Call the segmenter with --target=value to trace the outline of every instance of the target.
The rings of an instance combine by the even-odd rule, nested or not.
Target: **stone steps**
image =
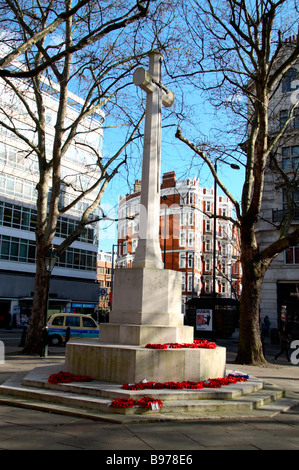
[[[217,389],[187,390],[153,390],[133,391],[123,390],[119,384],[108,383],[96,381],[89,382],[53,385],[48,383],[49,375],[60,370],[54,367],[41,367],[33,370],[29,373],[18,373],[12,376],[0,386],[0,403],[58,413],[122,423],[174,420],[186,420],[228,418],[232,419],[241,417],[272,416],[298,405],[299,401],[291,397],[286,397],[283,391],[272,385],[266,384],[255,378],[250,377],[248,381],[221,387]],[[115,408],[110,406],[112,400],[116,398],[132,398],[136,400],[145,396],[149,396],[160,399],[163,403],[163,407],[156,411],[135,406],[131,408]]]

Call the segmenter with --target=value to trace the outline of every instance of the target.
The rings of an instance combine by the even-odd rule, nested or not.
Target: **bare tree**
[[[137,131],[144,114],[140,107],[133,108],[133,99],[126,91],[132,84],[132,71],[152,48],[155,41],[154,28],[149,25],[145,35],[145,26],[157,17],[163,3],[150,0],[122,1],[103,0],[77,1],[73,6],[71,0],[35,2],[9,0],[3,3],[0,18],[4,33],[2,37],[2,58],[0,62],[1,92],[11,96],[13,106],[2,106],[0,124],[5,131],[13,134],[23,142],[23,159],[37,161],[36,186],[37,193],[36,254],[35,286],[30,324],[24,352],[29,353],[39,353],[47,306],[47,275],[44,264],[44,257],[51,247],[59,218],[80,203],[85,202],[84,209],[73,232],[57,247],[56,253],[59,257],[82,232],[87,225],[100,218],[99,205],[103,194],[108,184],[126,161],[125,148],[138,136]],[[121,147],[114,153],[103,155],[99,143],[88,140],[88,135],[101,137],[104,119],[108,119],[110,114],[121,129],[127,128]],[[83,175],[75,171],[63,172],[63,162],[73,145],[81,156],[88,150],[89,154]],[[52,133],[48,136],[47,123],[48,99],[49,95],[56,100]],[[74,97],[72,90],[80,99],[75,112],[71,111],[70,102]],[[67,193],[71,194],[71,198],[62,197]]]
[[[223,2],[208,0],[202,2],[190,0],[184,9],[193,42],[193,57],[197,57],[197,67],[194,71],[193,80],[202,89],[210,93],[211,101],[220,111],[233,111],[232,134],[226,126],[222,136],[228,144],[210,145],[210,152],[205,151],[209,145],[184,137],[182,129],[178,129],[176,136],[193,150],[195,154],[206,162],[219,186],[235,205],[236,221],[240,231],[241,260],[243,273],[242,282],[243,286],[240,304],[240,324],[239,345],[237,359],[240,363],[257,364],[265,362],[260,338],[259,313],[261,287],[265,273],[273,259],[281,252],[299,241],[299,229],[291,225],[294,213],[291,201],[291,192],[298,184],[298,179],[290,178],[282,169],[275,156],[277,146],[288,124],[294,117],[294,109],[298,103],[294,103],[284,125],[274,134],[269,132],[269,124],[271,120],[271,102],[284,75],[299,59],[299,36],[294,37],[291,43],[284,42],[285,38],[297,32],[298,22],[298,14],[296,2],[285,0],[272,1],[230,0]],[[280,183],[288,189],[289,210],[277,229],[276,239],[265,247],[258,246],[255,229],[260,216],[266,171],[272,162],[271,166],[280,176]],[[215,171],[213,159],[219,156],[220,149],[225,160],[230,157],[237,158],[246,169],[241,201],[236,200]],[[238,130],[243,127],[247,130],[242,146]],[[234,150],[228,146],[229,142],[235,145]],[[224,124],[220,117],[219,128]]]

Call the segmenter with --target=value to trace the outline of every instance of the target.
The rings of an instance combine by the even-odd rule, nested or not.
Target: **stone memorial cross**
[[[160,173],[161,151],[161,124],[162,104],[167,107],[173,106],[174,98],[174,94],[162,84],[162,63],[163,57],[160,52],[153,52],[149,54],[149,73],[143,68],[138,68],[134,73],[133,82],[147,93],[146,102],[146,112],[144,134],[143,161],[142,168],[142,180],[140,206],[139,239],[133,263],[133,268],[151,268],[162,269],[163,265],[159,240],[160,195]]]
[[[225,375],[226,359],[225,348],[207,349],[197,348],[163,349],[152,349],[145,346],[150,343],[162,344],[169,343],[192,343],[194,336],[193,326],[184,325],[181,309],[182,294],[181,289],[182,278],[180,272],[163,268],[159,239],[160,193],[160,170],[161,116],[162,104],[170,107],[174,100],[174,95],[163,86],[161,76],[162,54],[153,52],[150,56],[149,73],[142,68],[137,69],[134,74],[134,83],[147,92],[142,176],[140,228],[141,232],[132,269],[118,269],[115,274],[113,307],[109,317],[109,323],[102,323],[98,343],[93,342],[93,339],[69,342],[66,353],[65,369],[76,375],[90,375],[96,380],[118,384],[140,382],[145,376],[148,381],[162,382],[175,381],[197,381],[206,380],[210,377],[220,377]]]

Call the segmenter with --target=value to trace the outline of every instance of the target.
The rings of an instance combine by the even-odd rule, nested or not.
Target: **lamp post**
[[[111,273],[111,277],[110,294],[110,311],[112,310],[113,292],[113,288],[114,270],[114,249],[115,247],[124,246],[124,243],[120,243],[116,244],[113,244],[112,247],[112,260]]]
[[[166,226],[167,210],[167,206],[166,202],[165,202],[165,206],[164,223],[164,270],[166,267]],[[163,194],[162,199],[165,201],[167,200],[167,196]]]
[[[214,179],[214,204],[213,213],[214,217],[213,238],[213,275],[212,273],[213,279],[213,304],[212,302],[213,308],[213,318],[215,313],[216,295],[216,246],[217,224],[217,182],[215,177]],[[239,170],[241,168],[236,164],[232,164],[227,162],[219,157],[215,159],[214,167],[216,175],[217,173],[217,164],[218,160],[219,160],[229,166],[233,169],[235,170]],[[214,317],[213,320],[214,322]]]
[[[55,253],[55,249],[54,248],[52,244],[49,250],[45,255],[44,260],[45,267],[47,274],[46,298],[46,302],[45,323],[45,327],[43,333],[43,339],[42,337],[43,342],[41,354],[41,356],[46,357],[48,356],[48,340],[46,332],[47,321],[48,313],[49,299],[49,295],[50,277],[53,269],[58,259],[58,257]]]

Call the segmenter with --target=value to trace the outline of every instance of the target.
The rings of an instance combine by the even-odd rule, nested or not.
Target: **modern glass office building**
[[[36,251],[35,232],[37,218],[36,201],[37,194],[36,187],[38,179],[38,163],[33,152],[29,152],[23,139],[8,129],[12,125],[17,127],[22,135],[27,134],[33,141],[35,129],[30,126],[25,110],[14,95],[0,82],[0,122],[7,122],[10,126],[0,125],[0,327],[13,322],[22,323],[22,318],[30,313],[34,288]],[[96,282],[96,270],[98,246],[98,227],[96,223],[91,223],[80,236],[59,259],[52,273],[49,294],[49,312],[72,311],[91,313],[98,309],[98,286]],[[87,187],[99,174],[96,168],[94,148],[101,153],[103,132],[101,126],[103,115],[101,111],[81,121],[79,134],[70,146],[62,161],[61,205],[65,206],[75,198],[76,192]],[[59,218],[53,244],[58,246],[74,229],[82,213],[94,198],[92,192],[69,211]],[[53,83],[53,90],[48,86],[43,97],[46,104],[46,137],[49,150],[53,142],[55,120],[58,104],[55,94],[57,91]],[[80,97],[70,93],[69,98],[67,120],[72,121],[77,117],[84,102]],[[93,167],[93,174],[85,169]],[[17,85],[22,86],[20,79]]]

